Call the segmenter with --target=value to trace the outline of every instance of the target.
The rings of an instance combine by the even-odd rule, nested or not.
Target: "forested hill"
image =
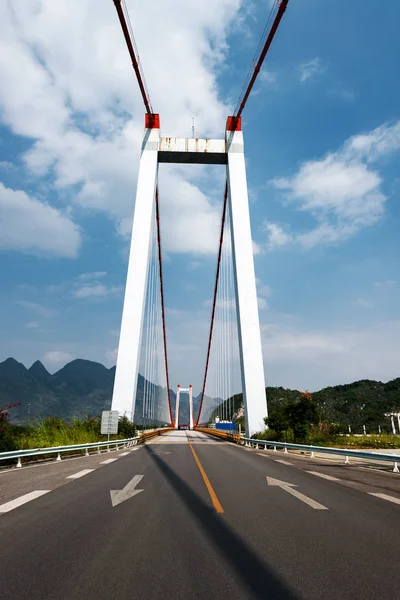
[[[110,410],[115,374],[115,366],[109,369],[99,363],[81,359],[73,360],[54,374],[50,374],[41,362],[37,361],[28,369],[12,357],[0,363],[0,407],[16,401],[20,404],[10,410],[10,420],[15,423],[23,423],[37,418],[42,419],[48,416],[54,416],[69,420],[74,418],[85,419],[88,415],[95,416],[100,415],[103,410]],[[139,373],[135,415],[136,424],[141,424],[140,417],[142,413],[145,379]],[[188,394],[181,394],[179,422],[189,424],[189,409]],[[200,395],[193,398],[194,415],[199,411]],[[165,396],[166,389],[161,386],[155,386],[155,394]],[[174,416],[176,393],[170,389],[171,402]],[[211,398],[205,397],[204,406],[209,414],[208,406],[213,402]]]
[[[361,380],[353,383],[328,387],[313,393],[313,398],[317,403],[321,420],[331,423],[335,423],[345,426],[351,425],[353,431],[362,430],[362,425],[377,428],[379,424],[388,423],[383,414],[395,410],[400,411],[400,377],[385,383],[372,380]],[[281,387],[266,387],[266,395],[269,409],[295,401],[299,399],[301,391],[288,389]],[[235,412],[239,414],[243,404],[242,395],[237,393],[234,397]]]
[[[109,369],[99,363],[87,360],[77,359],[69,363],[54,374],[50,374],[39,360],[28,369],[14,359],[10,358],[0,364],[0,406],[13,402],[20,402],[20,406],[15,407],[10,414],[12,420],[21,422],[35,418],[43,418],[47,416],[57,416],[65,419],[84,418],[88,415],[99,415],[101,411],[110,409],[115,372],[115,367]],[[370,380],[362,380],[350,384],[327,387],[313,394],[313,398],[317,401],[320,414],[324,421],[346,425],[351,424],[353,429],[361,428],[363,424],[373,426],[385,422],[384,413],[394,410],[400,410],[400,377],[386,383]],[[269,408],[299,398],[301,391],[267,386],[266,392]],[[188,423],[188,402],[182,393],[180,423]],[[137,405],[140,412],[143,398],[144,378],[139,375]],[[238,412],[242,405],[242,397],[239,393],[234,398],[235,411]],[[213,405],[212,398],[205,397],[205,412],[210,413],[209,406]],[[197,414],[201,395],[194,398],[194,413]],[[175,393],[170,390],[173,409],[175,405]]]

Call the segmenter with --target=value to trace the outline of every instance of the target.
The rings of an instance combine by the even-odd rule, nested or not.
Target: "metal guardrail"
[[[259,440],[251,438],[241,437],[239,434],[231,432],[225,432],[207,428],[197,428],[197,430],[212,435],[223,438],[238,444],[267,449],[268,447],[272,447],[275,452],[279,448],[283,448],[286,454],[289,449],[310,452],[312,457],[317,453],[323,453],[337,455],[345,457],[345,464],[349,464],[349,458],[360,458],[393,463],[393,472],[399,473],[400,454],[391,454],[379,453],[370,451],[354,450],[342,448],[337,448],[289,443],[266,440]]]
[[[32,456],[44,456],[52,454],[57,454],[56,460],[61,460],[61,453],[73,452],[81,450],[85,450],[85,456],[89,456],[89,449],[96,449],[99,454],[101,448],[105,448],[109,451],[114,445],[116,450],[123,447],[130,447],[138,444],[150,438],[170,430],[170,428],[165,428],[147,431],[139,435],[132,438],[113,440],[83,444],[68,445],[42,448],[19,450],[0,453],[0,461],[4,460],[17,459],[17,467],[22,467],[21,458]]]
[[[359,458],[394,463],[393,472],[399,473],[398,463],[400,462],[400,454],[391,454],[379,453],[371,451],[354,450],[343,448],[337,448],[289,443],[264,440],[259,440],[251,438],[242,438],[241,442],[249,446],[264,447],[273,447],[274,451],[278,448],[284,448],[285,453],[289,449],[291,449],[310,452],[312,457],[314,457],[315,453],[321,453],[345,456],[345,464],[349,464],[349,458]]]

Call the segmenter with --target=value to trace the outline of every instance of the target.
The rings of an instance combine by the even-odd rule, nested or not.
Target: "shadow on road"
[[[222,516],[215,513],[213,508],[206,504],[167,463],[147,445],[146,450],[162,473],[201,526],[207,536],[231,564],[234,571],[252,594],[247,597],[268,600],[301,600],[299,596],[287,587],[270,568],[224,521]]]

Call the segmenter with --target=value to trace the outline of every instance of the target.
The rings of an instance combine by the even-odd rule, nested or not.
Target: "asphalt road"
[[[235,600],[253,599],[364,600],[394,599],[399,597],[400,497],[400,475],[335,465],[279,453],[249,450],[193,432],[174,432],[156,439],[133,451],[98,455],[0,473],[0,597],[4,600],[98,600],[114,598],[171,599],[199,599],[225,597]]]

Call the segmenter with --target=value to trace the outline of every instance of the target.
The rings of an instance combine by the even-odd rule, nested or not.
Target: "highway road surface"
[[[341,465],[269,451],[250,450],[195,432],[178,431],[164,435],[134,449],[48,463],[0,473],[0,596],[2,600],[107,600],[113,599],[174,600],[209,600],[215,598],[297,600],[394,600],[400,597],[400,475]]]

